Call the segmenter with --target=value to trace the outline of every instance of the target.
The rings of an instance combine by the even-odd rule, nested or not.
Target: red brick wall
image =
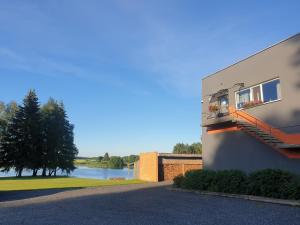
[[[161,164],[160,167],[160,180],[164,180],[166,181],[173,180],[174,177],[178,175],[183,174],[187,171],[189,170],[202,169],[202,164],[165,164]]]

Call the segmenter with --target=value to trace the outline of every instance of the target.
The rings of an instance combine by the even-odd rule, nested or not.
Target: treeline
[[[199,143],[194,143],[190,145],[188,144],[181,143],[177,143],[173,148],[173,153],[176,154],[202,154],[202,144],[198,142]]]
[[[104,166],[103,167],[116,169],[120,169],[138,160],[139,156],[135,155],[126,156],[122,157],[118,156],[109,156],[109,153],[105,153],[104,156],[99,156],[98,159],[99,163]]]
[[[118,169],[122,169],[122,168],[130,165],[139,159],[139,156],[135,155],[123,156],[124,157],[118,156],[109,156],[109,153],[106,153],[102,156],[89,158],[85,157],[77,157],[75,161],[76,165],[81,166],[79,165],[85,166],[99,168],[107,168]]]
[[[22,105],[18,105],[15,101],[6,105],[0,102],[0,169],[3,173],[14,169],[17,177],[21,177],[24,170],[31,170],[33,176],[36,176],[39,170],[42,170],[42,176],[55,176],[58,170],[68,173],[75,169],[74,160],[78,152],[74,142],[74,136],[73,131],[74,127],[69,121],[63,103],[50,98],[48,102],[41,106],[34,90],[30,90],[24,99]]]

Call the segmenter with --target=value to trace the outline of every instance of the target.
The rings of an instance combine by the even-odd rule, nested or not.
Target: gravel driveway
[[[95,224],[99,225],[103,224],[108,225],[127,225],[131,224],[140,225],[169,225],[176,224],[180,225],[191,224],[195,225],[199,224],[208,225],[225,225],[229,224],[236,225],[246,225],[250,224],[257,225],[275,225],[279,224],[286,225],[293,225],[300,224],[300,208],[277,205],[230,198],[199,195],[191,193],[176,192],[166,189],[166,184],[161,183],[159,184],[142,184],[113,187],[93,188],[50,193],[49,191],[44,194],[40,193],[35,197],[30,193],[26,199],[26,193],[24,193],[23,199],[7,201],[9,197],[8,195],[2,202],[0,194],[0,224],[7,225],[21,224],[36,225],[91,225]]]

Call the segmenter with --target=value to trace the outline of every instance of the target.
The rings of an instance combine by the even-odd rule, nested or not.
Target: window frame
[[[257,87],[258,86],[260,87],[261,101],[262,101],[261,105],[263,105],[275,102],[282,100],[281,82],[280,78],[278,77],[273,79],[272,79],[255,85],[235,91],[235,107],[237,110],[241,110],[245,108],[244,107],[238,108],[238,103],[239,97],[238,95],[239,93],[248,89],[250,90],[250,102],[253,101],[253,88]],[[269,83],[274,81],[278,80],[279,80],[280,86],[280,90],[279,88],[280,93],[278,99],[266,102],[264,102],[263,84]]]

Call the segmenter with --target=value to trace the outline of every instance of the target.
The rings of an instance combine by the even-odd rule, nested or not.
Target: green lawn
[[[143,183],[143,181],[137,180],[108,180],[90,179],[82,178],[60,177],[52,177],[48,178],[34,177],[36,178],[30,177],[19,178],[13,177],[7,177],[5,178],[0,178],[0,191],[26,190],[50,189],[65,188],[78,188],[91,187],[110,186],[121,185],[134,184]]]

